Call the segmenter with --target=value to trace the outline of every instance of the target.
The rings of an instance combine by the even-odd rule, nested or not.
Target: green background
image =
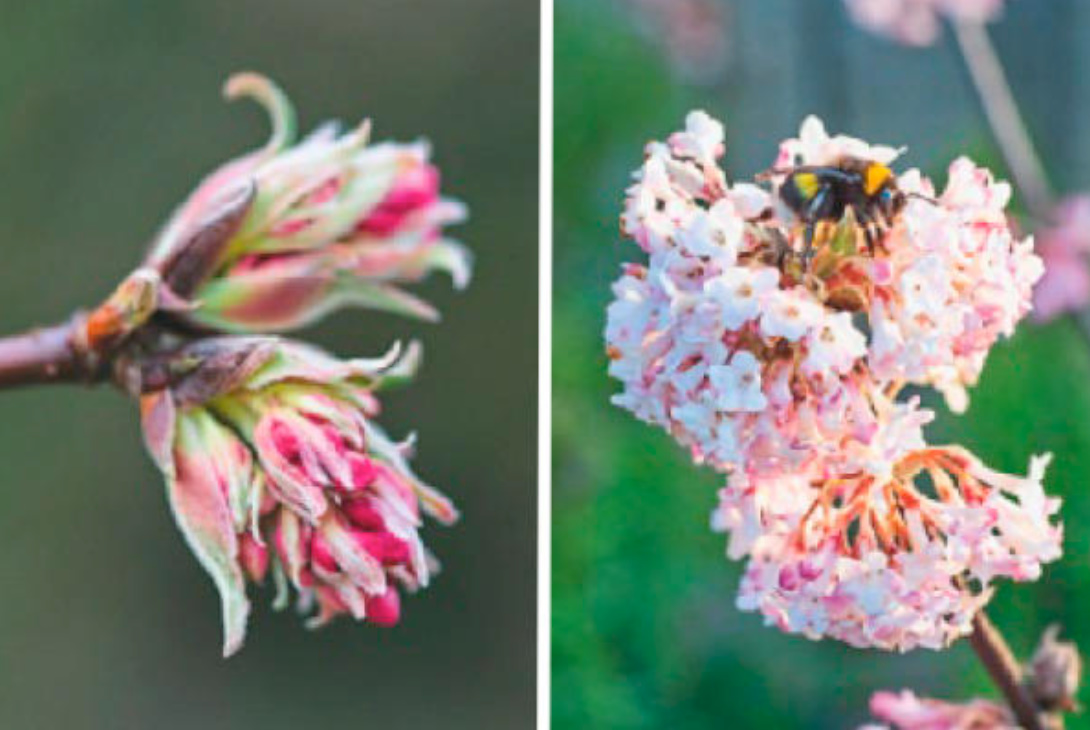
[[[708,530],[718,477],[694,466],[668,436],[607,403],[620,384],[607,379],[602,333],[610,282],[619,275],[619,262],[640,258],[638,247],[620,238],[616,223],[630,172],[640,164],[643,143],[680,127],[687,109],[704,108],[727,122],[727,168],[735,178],[749,176],[771,164],[778,141],[794,134],[804,114],[816,111],[835,130],[911,148],[904,162],[944,179],[945,162],[962,151],[1002,168],[950,39],[928,51],[902,49],[851,26],[839,0],[785,0],[722,2],[730,50],[726,70],[710,85],[690,86],[673,75],[655,38],[637,30],[632,2],[556,0],[556,260],[554,368],[553,725],[560,730],[595,728],[852,728],[868,719],[866,700],[874,690],[907,688],[953,700],[994,693],[965,641],[942,653],[885,654],[787,636],[732,607],[741,566],[725,559],[725,538]],[[1064,499],[1065,558],[1046,569],[1043,581],[1029,585],[1002,584],[989,612],[1023,656],[1053,620],[1090,649],[1090,533],[1085,526],[1090,516],[1090,346],[1072,319],[1043,326],[1024,325],[1014,339],[995,347],[966,417],[941,416],[929,432],[935,441],[961,441],[998,468],[1024,473],[1032,452],[1055,452],[1046,486]],[[1086,91],[1078,86],[1090,68],[1082,47],[1090,19],[1078,3],[1012,3],[993,32],[1058,189],[1071,190],[1090,185],[1085,122]],[[1084,716],[1069,722],[1071,728],[1090,727]]]
[[[60,387],[0,395],[0,728],[142,728],[529,727],[534,704],[535,470],[538,3],[528,0],[142,2],[137,0],[7,2],[0,10],[0,332],[49,323],[99,299],[136,263],[148,238],[204,172],[265,140],[266,122],[252,104],[225,105],[219,87],[233,70],[257,69],[279,80],[297,103],[304,130],[327,118],[374,118],[375,139],[431,137],[447,192],[468,201],[473,219],[456,232],[477,254],[476,280],[464,294],[439,277],[416,290],[438,304],[446,317],[441,327],[359,312],[341,313],[306,334],[341,355],[377,355],[395,338],[420,337],[426,360],[416,383],[387,397],[383,422],[394,435],[419,431],[418,471],[458,501],[465,519],[451,530],[430,524],[424,538],[444,563],[444,571],[427,591],[406,601],[402,626],[390,631],[343,621],[314,634],[293,614],[272,612],[270,590],[255,596],[247,647],[229,662],[220,659],[219,608],[215,593],[170,520],[160,477],[142,450],[135,407],[114,391]]]

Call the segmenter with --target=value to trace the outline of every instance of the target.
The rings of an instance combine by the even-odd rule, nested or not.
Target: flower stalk
[[[998,56],[984,26],[977,22],[957,21],[953,25],[959,48],[990,125],[1016,185],[1021,191],[1030,214],[1038,221],[1048,220],[1053,206],[1052,195],[1043,167],[1019,110]]]
[[[144,268],[139,268],[121,282],[107,299],[89,313],[77,312],[64,323],[37,329],[0,339],[0,388],[10,388],[34,384],[82,382],[88,384],[102,381],[107,377],[112,363],[134,334],[146,326],[157,311],[170,311],[180,306],[168,287],[163,285],[158,272]]]
[[[1037,222],[1051,220],[1054,201],[1042,164],[1020,112],[998,56],[985,28],[980,22],[954,21],[953,27],[958,46],[992,131],[1030,214]],[[1056,712],[1043,716],[1023,682],[1022,670],[999,630],[981,609],[974,618],[970,643],[998,689],[1002,692],[1019,723],[1029,730],[1052,730],[1063,726],[1063,716]],[[1090,312],[1084,308],[1075,314],[1080,330],[1090,340]]]
[[[64,323],[36,329],[24,333],[0,338],[0,389],[10,389],[29,385],[84,382],[89,384],[101,378],[101,371],[94,359],[82,351],[78,343],[77,333],[83,320],[79,314]]]
[[[1054,724],[1044,725],[1039,710],[1023,683],[1023,673],[1021,667],[998,628],[994,625],[982,609],[973,619],[973,630],[969,637],[970,644],[996,686],[1002,693],[1020,725],[1027,730],[1054,730],[1061,726]]]
[[[959,49],[991,129],[1010,170],[1015,184],[1023,196],[1028,212],[1038,226],[1050,226],[1043,229],[1043,234],[1054,233],[1058,207],[1039,156],[1019,110],[999,57],[983,23],[963,19],[952,22]],[[1038,297],[1061,291],[1074,299],[1052,307],[1042,306],[1039,318],[1046,322],[1059,311],[1071,311],[1084,338],[1090,343],[1090,308],[1079,302],[1086,297],[1078,283],[1069,280],[1072,275],[1080,279],[1086,275],[1075,272],[1086,264],[1080,259],[1071,266],[1067,260],[1048,260],[1049,274],[1069,269],[1068,279],[1059,284],[1045,283],[1040,288]],[[1045,243],[1041,246],[1043,255],[1049,244]]]
[[[1056,202],[1040,159],[1019,109],[997,53],[984,26],[978,22],[963,20],[952,23],[958,46],[990,127],[1010,170],[1014,183],[1021,193],[1030,216],[1038,224],[1051,224],[1055,216]],[[1084,338],[1090,342],[1090,309],[1081,307],[1074,311],[1076,321]]]

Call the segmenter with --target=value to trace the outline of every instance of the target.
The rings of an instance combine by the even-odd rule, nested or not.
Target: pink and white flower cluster
[[[1018,726],[1006,708],[993,702],[978,699],[962,704],[927,698],[920,698],[910,691],[905,690],[897,694],[890,692],[877,692],[871,697],[870,708],[873,715],[885,724],[869,724],[858,730],[961,730],[1018,730]]]
[[[1037,232],[1038,250],[1045,264],[1045,273],[1034,292],[1034,318],[1040,321],[1048,321],[1066,312],[1077,312],[1090,303],[1090,195],[1084,193],[1066,197],[1056,207],[1051,220]]]
[[[845,0],[851,18],[863,28],[906,45],[917,46],[932,46],[939,38],[944,18],[956,21],[982,23],[996,20],[1003,8],[1003,0]]]
[[[922,428],[934,415],[915,400],[895,400],[903,385],[936,387],[956,411],[967,406],[966,389],[977,381],[989,350],[1030,310],[1031,289],[1043,270],[1030,241],[1015,240],[1003,214],[1011,189],[965,158],[954,161],[941,194],[916,170],[899,175],[898,187],[912,196],[873,254],[860,241],[861,231],[847,218],[836,227],[808,267],[801,265],[802,226],[768,191],[752,183],[730,184],[717,161],[724,151],[723,127],[703,112],[693,112],[682,131],[648,146],[644,164],[628,194],[621,227],[648,255],[646,264],[629,263],[615,286],[606,332],[611,374],[625,386],[614,403],[665,429],[700,462],[728,474],[712,524],[730,533],[729,555],[750,558],[738,601],[740,608],[759,611],[785,631],[890,649],[939,648],[969,631],[972,614],[989,599],[992,578],[1036,579],[1043,564],[1059,557],[1061,532],[1052,520],[1059,501],[1046,497],[1040,484],[1048,457],[1035,458],[1026,478],[997,474],[961,448],[928,446]],[[833,164],[843,155],[890,163],[899,151],[827,133],[817,119],[809,118],[796,139],[785,140],[772,169]]]

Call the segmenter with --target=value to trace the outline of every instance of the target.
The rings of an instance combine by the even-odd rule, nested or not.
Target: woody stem
[[[7,389],[29,385],[57,383],[94,382],[103,378],[94,358],[87,355],[79,345],[76,335],[83,316],[77,315],[65,323],[37,329],[24,333],[0,338],[0,389]]]
[[[1020,726],[1026,730],[1048,730],[1042,722],[1040,710],[1027,691],[1022,681],[1022,669],[999,630],[991,622],[983,611],[978,611],[973,620],[973,631],[969,638],[972,647],[993,681],[1003,694]]]
[[[1022,194],[1030,214],[1038,221],[1047,220],[1052,207],[1052,196],[1043,167],[1017,105],[998,56],[983,25],[970,22],[956,22],[953,27],[960,50],[990,125],[1015,182]]]
[[[1053,197],[1044,169],[1019,110],[997,53],[988,36],[986,29],[980,23],[958,22],[953,25],[960,50],[990,125],[1015,182],[1024,199],[1028,211],[1037,223],[1049,221],[1054,204]],[[1090,308],[1084,307],[1075,313],[1077,323],[1083,336],[1090,342]]]

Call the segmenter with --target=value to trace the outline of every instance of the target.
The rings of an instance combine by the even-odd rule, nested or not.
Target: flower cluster
[[[919,698],[909,691],[905,690],[898,694],[887,692],[877,692],[871,697],[870,708],[873,715],[886,724],[861,726],[860,730],[961,730],[1017,730],[1018,726],[1006,708],[987,700],[976,700],[963,704],[952,703],[928,698]]]
[[[672,69],[682,80],[692,83],[710,84],[721,78],[729,63],[731,53],[732,23],[728,8],[716,0],[624,0],[643,34],[663,49]]]
[[[1026,478],[995,473],[962,448],[929,446],[922,429],[934,416],[915,399],[896,400],[903,385],[936,387],[956,411],[967,407],[966,389],[977,381],[989,349],[1030,310],[1031,289],[1043,269],[1029,242],[1014,239],[1003,214],[1011,189],[965,158],[954,161],[941,194],[916,170],[896,178],[906,204],[871,251],[850,209],[842,221],[823,226],[814,260],[800,256],[805,226],[769,191],[752,183],[729,184],[717,161],[724,151],[723,126],[700,111],[665,143],[651,143],[627,199],[621,227],[648,255],[647,264],[628,264],[615,286],[606,332],[610,371],[625,387],[613,402],[669,432],[698,461],[728,474],[712,524],[730,532],[729,555],[750,558],[738,602],[786,631],[891,649],[943,646],[969,631],[972,616],[988,599],[993,578],[1035,579],[1042,564],[1059,557],[1061,531],[1051,520],[1059,502],[1046,497],[1040,483],[1048,457],[1035,458]],[[788,169],[800,165],[833,165],[846,156],[890,164],[899,151],[828,133],[811,117],[796,138],[784,142],[769,174],[775,191]]]
[[[1034,292],[1034,317],[1039,321],[1048,321],[1066,312],[1078,311],[1090,303],[1090,269],[1087,258],[1090,253],[1090,194],[1072,195],[1061,201],[1054,211],[1053,218],[1045,227],[1037,232],[1037,249],[1045,265],[1045,273]]]
[[[981,23],[995,20],[1003,9],[1003,0],[844,0],[853,20],[865,29],[906,45],[917,46],[931,46],[937,41],[941,32],[943,18],[958,21]]]
[[[440,196],[438,170],[430,163],[428,143],[368,145],[370,123],[342,135],[335,123],[326,124],[294,146],[294,112],[286,96],[267,79],[251,73],[231,77],[225,89],[229,97],[250,96],[265,104],[273,120],[273,135],[263,148],[226,164],[206,178],[176,212],[155,241],[147,266],[163,271],[166,282],[180,294],[195,301],[186,317],[198,324],[228,331],[281,331],[301,327],[342,306],[365,306],[433,320],[438,315],[431,306],[396,287],[396,283],[417,281],[433,270],[447,270],[459,289],[469,283],[470,255],[459,243],[443,237],[442,227],[465,219],[464,205]]]
[[[401,591],[425,586],[436,565],[419,538],[422,511],[448,525],[458,517],[449,501],[419,480],[405,462],[411,444],[394,444],[372,420],[379,413],[374,389],[412,375],[418,353],[414,346],[402,357],[396,349],[382,360],[341,362],[309,346],[268,337],[206,339],[171,356],[172,368],[183,368],[166,387],[156,387],[152,370],[141,401],[147,445],[167,479],[169,497],[176,520],[197,557],[215,581],[222,599],[225,631],[224,652],[228,656],[241,646],[248,614],[245,581],[262,582],[270,571],[277,586],[276,606],[287,606],[289,584],[297,591],[300,612],[316,612],[310,624],[318,627],[341,613],[387,627],[399,622]]]
[[[342,614],[388,627],[399,622],[402,593],[426,586],[437,565],[419,538],[425,513],[448,525],[458,517],[451,502],[417,478],[408,465],[412,442],[393,443],[375,423],[379,411],[376,389],[411,376],[418,358],[418,347],[377,360],[340,360],[304,344],[255,334],[297,329],[344,305],[360,305],[434,319],[434,309],[397,287],[439,269],[448,271],[459,288],[469,282],[470,256],[461,245],[443,237],[442,227],[465,218],[462,204],[440,197],[438,176],[425,143],[368,145],[369,124],[344,134],[330,123],[294,145],[294,111],[284,94],[265,77],[242,73],[228,80],[226,95],[255,97],[271,113],[273,133],[265,147],[224,165],[202,182],[162,229],[144,263],[97,309],[78,320],[76,343],[95,372],[110,372],[121,386],[140,399],[146,444],[166,479],[173,514],[190,547],[217,586],[222,601],[225,656],[241,647],[249,611],[246,582],[275,581],[278,607],[286,606],[293,588],[298,609],[317,627]]]

